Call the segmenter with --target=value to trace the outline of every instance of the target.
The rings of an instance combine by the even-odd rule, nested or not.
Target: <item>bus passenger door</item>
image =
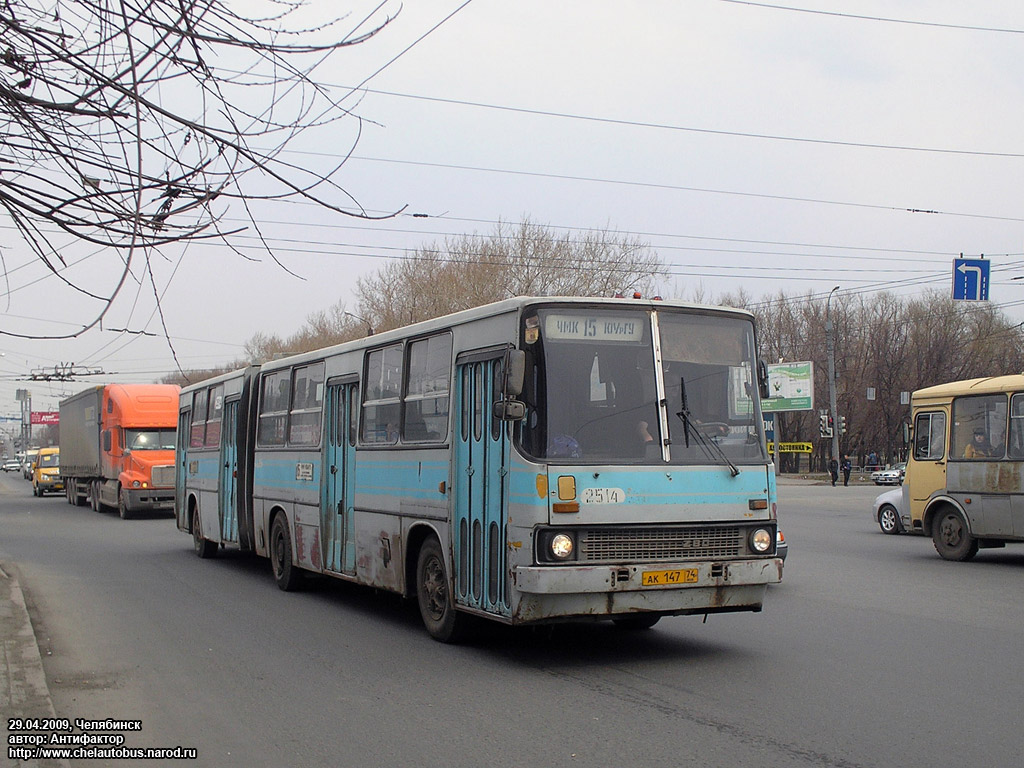
[[[353,420],[356,414],[357,388],[354,384],[329,385],[325,405],[323,467],[322,472],[321,526],[320,537],[324,570],[340,573],[355,574],[355,553],[353,507],[353,494],[355,465]]]
[[[923,517],[926,505],[934,493],[944,490],[947,485],[947,435],[948,414],[946,410],[937,408],[933,410],[920,410],[915,416],[912,451],[905,472],[904,485],[909,487],[909,494],[905,492],[904,499],[909,495],[910,513],[912,521],[919,524]],[[920,530],[920,525],[915,525],[916,530]]]
[[[500,394],[501,380],[501,357],[458,365],[456,371],[456,431],[454,437],[454,555],[456,598],[458,603],[494,613],[509,615],[507,582],[506,513],[508,492],[509,424],[493,418],[493,403]]]
[[[221,429],[220,469],[219,473],[218,500],[221,534],[221,541],[238,542],[238,526],[236,501],[237,487],[237,471],[238,467],[236,438],[237,434],[238,400],[226,402]]]

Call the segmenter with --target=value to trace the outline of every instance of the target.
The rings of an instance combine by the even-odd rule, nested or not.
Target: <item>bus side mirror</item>
[[[770,398],[769,378],[767,365],[763,360],[759,359],[757,363],[757,377],[760,397],[762,400]]]
[[[509,397],[516,397],[522,393],[524,385],[526,362],[526,355],[524,351],[515,349],[509,349],[507,353],[507,374],[505,384],[505,395]]]
[[[495,419],[502,421],[518,421],[524,419],[526,414],[526,406],[522,401],[512,400],[499,400],[493,403],[493,415]]]
[[[902,426],[903,426],[903,439],[904,445],[908,445],[911,443],[912,429],[910,422],[904,422]]]

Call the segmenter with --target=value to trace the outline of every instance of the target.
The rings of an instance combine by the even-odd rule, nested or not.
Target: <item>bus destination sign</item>
[[[644,325],[639,317],[621,316],[600,316],[576,314],[551,314],[546,317],[545,328],[545,336],[550,340],[612,341],[637,342],[643,339]]]

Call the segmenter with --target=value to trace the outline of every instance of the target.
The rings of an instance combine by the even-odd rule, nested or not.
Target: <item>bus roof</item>
[[[208,387],[242,378],[247,373],[254,374],[261,367],[257,365],[250,365],[245,367],[240,368],[181,387],[179,395],[184,395],[189,394],[198,389],[204,389]]]
[[[317,359],[329,354],[385,344],[411,336],[430,333],[434,331],[488,317],[521,311],[525,306],[549,304],[574,304],[615,308],[629,307],[647,309],[668,308],[693,310],[699,312],[747,317],[752,320],[754,315],[746,310],[730,307],[703,305],[673,300],[593,297],[535,296],[531,297],[516,297],[469,309],[328,347],[266,362],[261,366],[261,370],[271,370]]]
[[[977,378],[946,383],[916,390],[913,394],[913,399],[938,398],[947,398],[959,395],[982,394],[988,394],[1011,391],[1024,391],[1024,374],[1013,374],[1000,376]]]

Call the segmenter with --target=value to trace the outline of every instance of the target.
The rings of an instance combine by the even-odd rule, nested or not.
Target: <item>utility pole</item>
[[[31,394],[29,390],[23,389],[16,389],[16,398],[19,402],[21,407],[21,433],[22,451],[27,451],[31,443]]]
[[[837,410],[836,379],[835,366],[835,342],[832,322],[830,312],[830,304],[833,294],[840,289],[838,285],[830,291],[826,304],[826,324],[828,367],[830,410],[831,421],[833,426],[832,435],[832,458],[839,462],[839,420]]]

